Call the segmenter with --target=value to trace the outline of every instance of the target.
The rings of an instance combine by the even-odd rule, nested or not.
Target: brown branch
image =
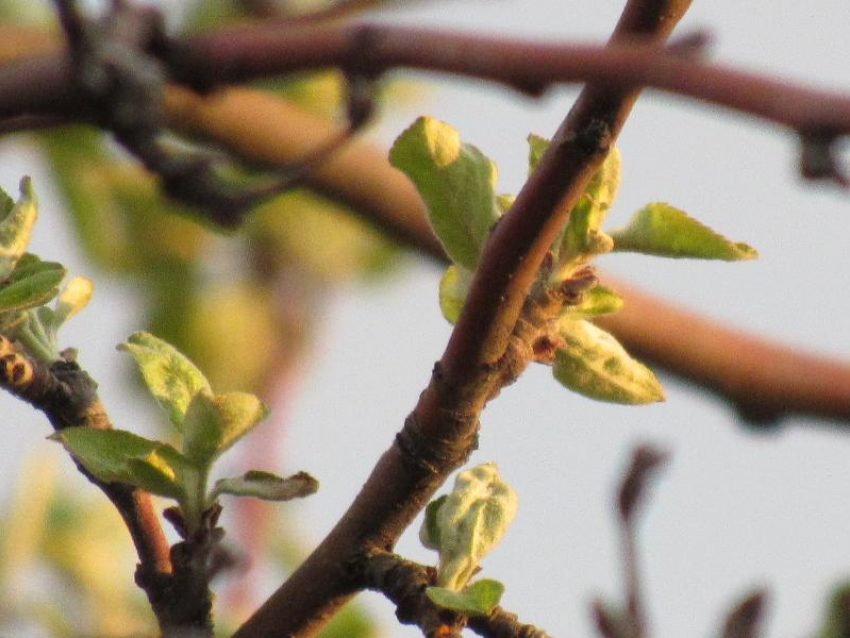
[[[74,362],[61,360],[47,366],[35,362],[21,352],[5,337],[0,336],[0,386],[45,413],[56,432],[68,427],[81,425],[98,429],[112,429],[109,419],[97,396],[95,382]],[[78,469],[94,484],[101,489],[115,506],[127,526],[139,558],[136,575],[138,581],[167,578],[172,570],[169,554],[169,548],[148,494],[136,488],[121,483],[105,483],[95,478],[77,462]],[[145,589],[153,605],[158,593],[152,589]],[[154,611],[159,619],[162,609],[154,604]]]
[[[256,638],[275,635],[312,636],[358,587],[350,569],[351,558],[376,550],[389,550],[450,472],[461,464],[475,446],[479,414],[486,401],[505,379],[501,360],[533,279],[548,248],[605,153],[594,142],[611,142],[618,132],[637,94],[587,87],[512,208],[496,228],[483,255],[466,304],[442,360],[436,365],[432,379],[392,447],[383,455],[358,496],[336,526],[305,562],[238,631],[236,636]],[[687,7],[688,2],[631,0],[616,30],[615,39],[640,32],[663,40]]]
[[[569,44],[545,44],[467,34],[390,26],[335,24],[315,26],[293,25],[286,27],[274,22],[232,28],[176,41],[164,55],[174,80],[187,85],[203,88],[311,69],[333,67],[379,74],[398,66],[443,72],[497,82],[534,94],[551,84],[590,81],[610,85],[651,87],[744,113],[793,129],[806,136],[824,134],[829,138],[850,132],[850,97],[705,62],[629,37],[610,47]],[[79,115],[79,95],[75,95],[65,54],[48,53],[0,66],[0,117],[46,114]]]

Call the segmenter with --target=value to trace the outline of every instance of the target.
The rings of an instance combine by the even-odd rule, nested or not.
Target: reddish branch
[[[329,535],[293,575],[265,603],[235,635],[252,638],[281,635],[306,636],[313,634],[361,586],[348,566],[355,557],[377,550],[389,550],[448,474],[465,460],[475,445],[480,411],[504,378],[503,357],[529,289],[545,253],[621,127],[636,97],[636,92],[587,87],[557,133],[552,144],[512,208],[496,228],[483,255],[466,304],[448,346],[427,387],[392,447],[382,456],[357,498]],[[615,40],[641,34],[663,40],[681,16],[689,2],[654,0],[631,0],[615,32]]]
[[[545,44],[460,33],[379,25],[325,24],[312,25],[267,22],[225,29],[209,34],[173,41],[169,50],[155,52],[164,57],[173,80],[190,86],[204,88],[318,68],[338,68],[376,75],[400,67],[437,71],[497,82],[534,95],[553,84],[591,81],[610,85],[651,87],[756,116],[805,134],[836,135],[850,133],[850,96],[816,89],[697,60],[674,50],[666,50],[639,38],[622,39],[615,47],[569,44]],[[0,66],[0,118],[27,114],[78,114],[79,97],[73,90],[72,77],[66,56],[56,51]]]

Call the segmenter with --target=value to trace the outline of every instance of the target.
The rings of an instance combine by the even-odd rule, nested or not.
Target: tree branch
[[[97,396],[95,382],[74,362],[61,360],[47,366],[35,362],[23,354],[5,337],[0,336],[0,386],[45,413],[56,432],[68,427],[81,425],[97,429],[112,429],[109,419]],[[151,502],[149,494],[125,484],[103,482],[95,478],[77,463],[78,469],[94,484],[101,489],[115,506],[128,528],[140,561],[136,573],[137,581],[148,582],[152,579],[168,579],[172,570],[168,545]],[[163,608],[155,603],[157,591],[145,588],[159,620]]]
[[[376,550],[389,550],[448,474],[465,460],[475,445],[480,411],[504,377],[498,363],[505,352],[523,303],[545,253],[606,151],[593,142],[610,143],[617,136],[637,93],[586,87],[511,210],[494,230],[473,281],[465,307],[430,382],[392,447],[383,455],[351,507],[317,549],[239,630],[235,636],[256,638],[275,635],[312,636],[358,587],[349,565],[353,557]],[[631,0],[616,30],[615,39],[641,32],[663,40],[688,6],[686,1]]]

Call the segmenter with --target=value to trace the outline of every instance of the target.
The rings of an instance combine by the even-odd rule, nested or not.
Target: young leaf
[[[611,250],[610,238],[600,230],[604,218],[613,202],[620,183],[621,163],[619,152],[616,147],[612,147],[606,158],[587,186],[582,196],[571,211],[570,217],[561,239],[555,250],[562,263],[570,262],[584,255],[601,254]],[[539,136],[529,134],[529,172],[533,171],[540,158],[549,146],[549,141]]]
[[[39,262],[38,266],[27,267],[23,273],[15,271],[7,284],[0,286],[0,312],[6,312],[42,306],[58,294],[58,286],[65,275],[65,269],[59,264],[51,262]]]
[[[182,476],[186,461],[174,448],[166,444],[149,440],[126,431],[116,430],[100,430],[84,427],[70,427],[55,433],[49,438],[61,442],[68,450],[92,475],[105,482],[120,482],[138,486],[153,493],[178,499],[182,494]]]
[[[248,393],[235,392],[212,396],[199,392],[190,403],[183,422],[183,453],[192,461],[199,464],[208,464],[228,449],[240,438],[246,434],[260,421],[268,415],[268,408],[255,396]]]
[[[452,265],[448,267],[440,281],[439,290],[439,300],[441,312],[446,320],[453,324],[457,321],[462,309],[472,278],[472,273],[461,266]]]
[[[301,472],[287,478],[283,478],[267,472],[253,470],[240,477],[227,478],[218,480],[213,488],[211,499],[215,499],[221,494],[228,494],[238,496],[250,496],[264,500],[277,501],[286,501],[305,497],[313,494],[318,490],[319,484],[317,480],[305,472]]]
[[[460,591],[456,591],[441,587],[427,587],[425,591],[427,597],[437,606],[470,616],[489,615],[498,604],[504,591],[504,586],[501,582],[491,579],[481,579],[469,585]]]
[[[23,177],[20,183],[21,198],[15,203],[3,191],[0,200],[0,281],[5,280],[12,272],[17,262],[24,254],[29,243],[32,229],[37,217],[37,202],[29,177]]]
[[[663,400],[663,392],[660,384],[651,370],[631,357],[613,336],[587,321],[571,319],[565,316],[560,319],[558,326],[562,344],[556,351],[553,372],[556,379],[565,386],[592,399],[623,404],[645,404]]]
[[[204,376],[189,359],[168,343],[145,332],[135,332],[125,343],[118,346],[119,350],[124,350],[133,355],[148,388],[168,415],[172,423],[178,430],[182,431],[185,415],[191,401],[199,393],[212,394],[212,389]]]
[[[54,330],[63,324],[87,305],[91,297],[93,290],[93,285],[91,281],[84,277],[75,277],[67,282],[56,303],[51,324]]]
[[[397,138],[389,154],[391,164],[406,174],[413,182],[428,207],[429,221],[451,259],[469,270],[474,270],[490,229],[500,215],[494,193],[497,174],[495,165],[475,147],[461,142],[457,131],[447,124],[422,116]]]
[[[647,205],[633,216],[627,226],[610,233],[614,241],[614,250],[621,252],[634,252],[667,257],[682,258],[713,259],[730,261],[756,259],[758,252],[746,243],[731,241],[689,216],[684,212],[664,203],[653,203]]]
[[[485,463],[458,474],[452,491],[442,505],[436,510],[435,518],[437,533],[429,533],[430,538],[439,538],[439,550],[440,559],[437,577],[437,585],[457,591],[463,588],[476,571],[480,561],[500,540],[515,515],[517,507],[517,495],[500,476],[494,463]]]
[[[448,498],[448,494],[444,494],[427,505],[425,509],[425,514],[423,522],[420,528],[419,536],[420,540],[424,547],[435,550],[439,550],[441,541],[441,536],[437,516],[438,511]]]
[[[622,307],[624,302],[621,296],[611,289],[600,285],[598,285],[582,293],[582,298],[578,305],[566,307],[566,311],[570,316],[585,317],[595,317],[614,313],[619,311]]]

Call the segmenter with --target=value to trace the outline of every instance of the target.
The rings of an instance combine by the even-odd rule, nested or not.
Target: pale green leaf
[[[439,538],[439,551],[440,559],[437,577],[437,585],[455,590],[461,590],[476,572],[480,561],[501,539],[515,515],[517,507],[517,494],[499,475],[495,463],[484,463],[458,474],[452,491],[436,512],[436,525],[440,530],[430,538]]]
[[[446,320],[454,324],[460,315],[472,278],[472,273],[461,266],[452,265],[448,267],[440,281],[439,290],[439,300],[441,312]]]
[[[428,208],[429,221],[451,259],[469,270],[474,270],[488,233],[500,214],[494,192],[497,175],[496,166],[475,147],[461,142],[457,131],[449,125],[431,118],[421,117],[397,138],[390,152],[389,158],[392,165],[405,173],[417,188]]]
[[[441,587],[427,587],[425,591],[427,597],[437,606],[470,616],[488,616],[499,603],[504,591],[504,586],[501,582],[491,579],[482,579],[472,583],[460,591],[456,591]]]
[[[84,427],[70,427],[57,432],[50,438],[61,442],[76,459],[95,477],[105,482],[118,482],[130,484],[159,495],[180,498],[183,493],[182,476],[186,461],[174,448],[166,444],[149,440],[126,431],[118,430],[101,430]]]
[[[260,421],[268,415],[268,410],[258,398],[252,394],[236,392],[212,396],[200,392],[191,400],[183,422],[183,452],[191,461],[205,466],[232,446],[238,439],[246,434]]]
[[[553,370],[555,378],[565,386],[592,399],[623,404],[644,404],[663,400],[663,392],[660,384],[651,370],[631,357],[613,336],[587,321],[571,319],[565,316],[561,318],[558,325],[561,342],[556,352]]]
[[[10,198],[4,193],[1,201],[0,218],[0,281],[5,280],[12,272],[17,262],[24,254],[29,243],[33,226],[37,217],[37,202],[29,177],[24,177],[20,183],[21,198],[12,205]]]
[[[614,241],[614,250],[622,252],[634,252],[660,256],[680,258],[713,259],[730,261],[756,259],[758,252],[746,243],[731,241],[689,216],[684,212],[664,203],[653,203],[647,205],[633,216],[627,226],[610,233]]]
[[[218,480],[214,486],[211,499],[215,499],[219,494],[226,494],[238,496],[249,496],[265,500],[276,501],[286,501],[305,497],[313,494],[318,490],[319,484],[317,480],[305,472],[301,472],[287,478],[283,478],[268,472],[253,470],[240,477],[226,478]]]
[[[137,332],[130,336],[127,342],[117,346],[133,355],[148,388],[166,412],[171,422],[177,429],[182,431],[185,414],[193,398],[200,392],[211,396],[212,390],[206,378],[192,362],[175,348],[166,342],[146,332]]]

